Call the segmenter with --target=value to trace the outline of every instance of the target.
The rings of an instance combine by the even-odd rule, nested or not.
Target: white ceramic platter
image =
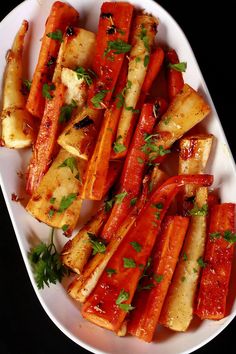
[[[18,241],[26,266],[35,291],[44,309],[55,324],[72,340],[83,347],[95,353],[111,353],[115,354],[126,353],[144,354],[148,353],[163,354],[177,354],[190,353],[208,342],[226,327],[236,314],[236,301],[234,300],[236,292],[236,285],[231,284],[229,297],[231,308],[230,315],[219,322],[194,320],[187,333],[174,333],[162,328],[158,328],[156,339],[153,343],[147,344],[132,337],[119,338],[112,333],[96,326],[82,319],[78,304],[68,297],[66,291],[67,283],[54,285],[49,288],[39,291],[36,286],[26,254],[38,239],[48,240],[49,234],[49,228],[35,220],[25,211],[22,205],[11,201],[11,194],[23,195],[24,182],[18,177],[17,172],[25,171],[31,151],[26,150],[16,151],[0,148],[0,179],[3,192]],[[160,22],[158,35],[157,39],[176,49],[181,61],[187,61],[188,67],[184,80],[203,95],[211,106],[212,112],[206,120],[201,124],[202,130],[212,133],[216,138],[207,172],[213,173],[215,178],[214,187],[219,187],[222,202],[236,202],[236,171],[234,161],[223,132],[219,119],[191,48],[184,34],[171,16],[161,7],[150,0],[131,0],[130,2],[159,18]],[[2,82],[5,65],[5,56],[23,19],[27,19],[30,23],[25,56],[25,77],[31,78],[36,63],[40,46],[40,39],[44,31],[44,24],[49,12],[52,2],[51,0],[27,0],[14,9],[0,24],[1,47],[0,58],[0,87],[2,87]],[[80,12],[81,27],[96,31],[102,0],[70,0],[69,2]],[[67,240],[58,231],[58,246],[60,249]],[[84,206],[80,220],[81,224],[88,213],[88,207]],[[232,274],[232,280],[236,275]]]

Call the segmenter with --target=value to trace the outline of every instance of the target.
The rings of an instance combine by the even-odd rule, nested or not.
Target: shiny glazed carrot
[[[117,86],[116,87],[114,95],[115,99],[109,108],[105,112],[102,122],[99,134],[93,154],[88,164],[87,170],[86,172],[85,181],[82,194],[82,198],[96,200],[101,200],[103,195],[103,190],[105,183],[108,171],[110,155],[112,150],[112,144],[117,127],[122,107],[117,103],[119,102],[117,96],[124,89],[126,82],[128,66],[127,60],[125,60],[123,64]]]
[[[45,102],[42,92],[44,84],[51,82],[55,66],[56,60],[60,46],[63,34],[67,26],[78,25],[79,14],[74,8],[64,2],[56,1],[53,4],[45,26],[45,32],[43,36],[42,42],[37,65],[34,74],[29,96],[26,105],[27,110],[35,117],[42,118],[44,110]]]
[[[140,289],[138,289],[134,299],[135,310],[131,314],[128,324],[128,332],[133,335],[145,341],[150,342],[153,337],[158,321],[163,303],[169,287],[175,268],[187,229],[189,221],[188,217],[174,216],[168,216],[165,220],[153,251],[153,257],[150,269],[149,276],[143,277],[144,282],[140,281]]]
[[[184,85],[184,82],[182,72],[169,67],[167,69],[167,80],[168,90],[169,100],[171,101],[182,89]],[[178,64],[179,60],[177,54],[175,50],[171,49],[166,53],[166,57],[168,64]]]
[[[224,318],[226,314],[226,303],[228,291],[233,258],[234,244],[236,242],[235,225],[235,204],[231,203],[225,203],[212,206],[210,213],[210,224],[204,259],[204,266],[200,282],[200,286],[195,313],[202,319],[207,319],[218,320]]]
[[[90,86],[88,94],[88,104],[92,107],[98,109],[107,108],[109,104],[119,73],[121,69],[125,54],[130,51],[131,47],[128,43],[129,34],[133,11],[133,7],[131,4],[124,2],[106,2],[102,4],[99,22],[95,54],[92,65],[92,69],[95,73],[97,77],[94,81],[93,85]]]
[[[131,200],[139,195],[145,168],[145,163],[147,160],[147,156],[141,149],[144,144],[145,146],[145,136],[151,133],[155,123],[156,119],[153,112],[153,104],[144,104],[137,127],[134,135],[133,140],[126,159],[120,181],[120,187],[117,195],[123,195],[122,201],[116,201],[109,218],[101,234],[105,240],[110,240],[131,209]]]
[[[36,190],[42,178],[48,169],[52,161],[53,155],[56,149],[57,145],[56,141],[58,136],[59,130],[59,117],[62,106],[64,102],[64,95],[67,88],[62,84],[56,84],[56,88],[54,92],[49,94],[54,96],[51,99],[47,98],[44,114],[40,126],[36,142],[34,148],[32,157],[28,168],[27,175],[26,190],[28,194],[32,195]]]

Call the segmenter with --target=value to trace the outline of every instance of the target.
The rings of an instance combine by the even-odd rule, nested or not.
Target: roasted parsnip
[[[145,78],[150,57],[151,48],[155,38],[157,25],[158,23],[157,19],[151,15],[142,14],[135,17],[134,21],[133,30],[131,43],[132,47],[130,54],[126,87],[124,91],[124,101],[117,132],[117,139],[119,139],[119,143],[127,147],[128,145],[127,138],[135,110],[141,91],[142,86]]]
[[[23,93],[23,82],[22,77],[23,65],[22,58],[24,46],[24,41],[28,28],[28,22],[24,20],[14,40],[12,48],[7,55],[7,63],[3,93],[3,110],[1,114],[2,126],[2,138],[6,147],[11,148],[23,148],[31,145],[34,139],[33,120],[29,112],[25,109],[26,97]]]
[[[75,272],[79,274],[83,271],[83,269],[89,258],[92,252],[92,245],[90,235],[95,236],[98,234],[104,223],[108,217],[108,213],[102,208],[78,233],[73,239],[68,241],[65,245],[62,251],[62,263]]]
[[[86,163],[85,161],[78,159],[66,151],[61,149],[47,172],[44,176],[38,188],[31,198],[26,207],[26,210],[39,220],[53,227],[62,228],[65,233],[66,234],[70,235],[75,226],[79,218],[82,201],[80,197],[79,197],[82,185],[84,171]]]
[[[166,112],[162,117],[160,121],[157,125],[155,129],[155,133],[157,133],[158,137],[156,140],[156,145],[165,149],[169,149],[175,141],[182,137],[184,133],[185,133],[198,123],[204,119],[210,111],[210,107],[198,93],[192,88],[189,85],[185,84],[181,92],[177,94],[170,104]]]
[[[90,156],[92,152],[95,145],[99,127],[100,125],[100,120],[102,112],[88,107],[84,107],[69,123],[61,134],[58,139],[58,144],[62,146],[66,150],[82,159],[87,160]]]
[[[190,136],[185,137],[180,140],[180,144],[179,167],[179,174],[188,174],[203,173],[207,164],[209,157],[213,141],[213,135],[209,134],[200,134],[196,135]],[[185,197],[190,197],[194,196],[194,192],[197,186],[191,185],[185,185]]]
[[[85,69],[90,68],[92,60],[94,56],[96,37],[94,33],[81,28],[72,27],[68,27],[63,37],[63,41],[61,44],[57,59],[56,65],[53,77],[53,82],[58,82],[61,78],[61,72],[63,68],[66,68],[74,70],[78,67],[82,67]]]

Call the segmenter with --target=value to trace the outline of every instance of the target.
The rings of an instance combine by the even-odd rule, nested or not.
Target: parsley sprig
[[[83,79],[89,87],[93,82],[93,76],[95,79],[96,75],[91,69],[86,70],[82,67],[77,67],[74,71],[76,72],[78,79]]]
[[[58,280],[60,283],[62,279],[65,275],[69,275],[69,270],[63,266],[61,260],[60,255],[57,251],[56,247],[53,240],[54,234],[54,229],[52,229],[50,243],[48,244],[42,242],[38,245],[30,250],[28,254],[29,259],[33,270],[34,275],[38,289],[43,289],[45,284],[49,287],[51,283],[55,284]]]

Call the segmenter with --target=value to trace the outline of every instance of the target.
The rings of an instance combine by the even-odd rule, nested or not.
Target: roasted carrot
[[[105,196],[113,185],[118,177],[118,176],[120,173],[123,165],[123,161],[110,161],[109,163],[108,170],[103,188],[103,192],[101,200],[104,196]]]
[[[224,203],[213,206],[210,212],[210,220],[208,236],[205,252],[204,261],[204,266],[200,282],[200,288],[197,300],[195,313],[202,319],[206,319],[219,320],[225,317],[226,313],[226,304],[234,250],[234,243],[236,242],[235,225],[235,204],[231,203]]]
[[[101,326],[109,329],[115,331],[119,329],[128,311],[132,309],[131,303],[141,272],[141,268],[146,264],[152,249],[163,218],[171,202],[181,187],[186,183],[194,183],[208,185],[212,183],[213,177],[209,175],[191,175],[189,176],[176,176],[169,179],[159,188],[152,194],[150,199],[121,243],[113,256],[107,264],[107,269],[102,275],[93,291],[82,308],[82,315],[89,320]],[[107,270],[113,269],[112,276]]]
[[[40,126],[36,142],[34,147],[33,154],[28,169],[27,174],[26,191],[31,195],[37,188],[43,176],[49,168],[51,161],[52,163],[53,154],[56,150],[57,145],[56,140],[58,136],[59,124],[59,117],[62,106],[64,102],[64,96],[66,88],[63,84],[57,84],[54,92],[51,91],[49,94],[51,97],[46,100],[46,104],[44,114]]]
[[[148,342],[152,340],[158,321],[163,303],[169,287],[179,255],[187,229],[189,221],[188,217],[174,216],[169,216],[164,221],[154,249],[152,253],[153,257],[149,269],[149,274],[145,274],[140,280],[139,286],[136,294],[134,298],[134,303],[135,309],[131,314],[128,324],[128,332],[133,335]]]
[[[143,176],[145,168],[145,163],[147,160],[147,156],[141,149],[144,144],[145,146],[145,138],[152,132],[156,119],[153,112],[153,104],[144,104],[137,127],[133,139],[132,144],[128,153],[122,173],[120,181],[120,187],[117,196],[115,197],[116,201],[109,218],[102,232],[102,237],[106,240],[110,240],[131,209],[131,200],[139,195]]]
[[[175,69],[173,65],[179,64],[179,60],[177,54],[175,50],[171,49],[172,50],[167,51],[165,56],[168,64],[167,71],[167,80],[168,90],[169,100],[171,101],[182,89],[184,85],[184,83],[183,76],[181,71]]]
[[[36,68],[34,74],[29,96],[27,102],[26,109],[33,115],[39,118],[42,118],[45,104],[45,98],[42,93],[44,84],[47,84],[51,82],[55,66],[56,60],[60,46],[63,34],[67,26],[77,25],[79,17],[78,12],[72,7],[64,2],[56,1],[53,4],[45,26],[45,32],[43,36],[42,43]]]
[[[123,63],[122,69],[120,75],[114,94],[115,99],[112,104],[105,112],[99,134],[93,154],[89,162],[86,173],[82,196],[84,198],[96,200],[102,200],[102,193],[108,172],[109,160],[112,148],[112,144],[116,130],[122,107],[119,104],[119,96],[124,88],[126,83],[127,73],[127,68],[128,64],[126,58]]]
[[[131,45],[127,43],[128,40],[133,11],[133,7],[131,4],[124,2],[105,2],[102,6],[100,15],[94,59],[92,65],[92,69],[96,74],[97,77],[91,86],[88,93],[88,102],[91,107],[99,109],[108,107],[112,94],[114,88],[124,59],[125,53],[129,52],[131,48]]]
[[[161,47],[157,47],[152,53],[150,56],[150,60],[148,66],[147,71],[141,90],[139,101],[137,105],[138,107],[142,107],[143,102],[144,103],[146,96],[149,92],[154,81],[159,73],[163,63],[164,57],[164,52],[162,48]]]

